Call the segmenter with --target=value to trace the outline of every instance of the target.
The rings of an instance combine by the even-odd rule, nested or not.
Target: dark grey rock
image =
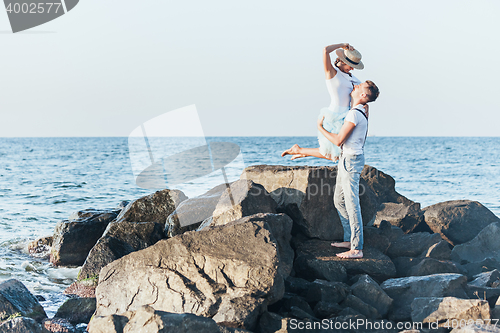
[[[163,229],[165,225],[167,217],[179,206],[181,202],[187,199],[187,198],[182,191],[165,189],[132,201],[123,209],[121,211],[117,217],[116,220],[120,222],[124,221],[131,222],[156,222],[161,224]]]
[[[426,257],[435,259],[440,260],[450,260],[451,258],[451,249],[450,245],[447,241],[441,240],[441,241],[435,244],[431,245],[427,251],[428,252],[422,253]]]
[[[319,279],[331,281],[346,282],[347,280],[347,273],[345,267],[337,261],[331,260],[323,260],[311,254],[299,254],[294,263],[294,268],[296,275],[313,282],[315,279]]]
[[[467,276],[469,280],[473,280],[475,275],[485,272],[491,271],[495,269],[496,269],[500,270],[500,263],[498,260],[491,258],[485,258],[485,259],[477,262],[467,263],[462,266],[467,272]]]
[[[392,225],[399,227],[406,233],[412,232],[423,220],[423,213],[420,208],[420,204],[414,202],[410,204],[386,202],[387,203],[382,203],[373,220],[373,225],[378,226],[382,220],[386,220]]]
[[[443,238],[453,245],[462,244],[467,242],[474,238],[480,231],[492,222],[500,222],[500,218],[496,216],[479,202],[467,200],[457,200],[455,201],[449,201],[436,204],[423,209],[425,221],[435,233],[440,233]]]
[[[200,226],[201,222],[212,216],[218,202],[228,185],[224,184],[221,184],[213,188],[207,192],[197,197],[190,198],[181,202],[175,210],[167,218],[165,226],[165,233],[168,237],[172,237],[176,235],[181,234],[186,231],[195,230]]]
[[[498,241],[500,238],[500,223],[496,222],[489,224],[483,229],[472,239],[465,243],[455,246],[452,251],[451,256],[452,260],[463,264],[482,261],[488,258],[494,259],[498,261],[500,260],[500,242]]]
[[[390,279],[382,283],[381,287],[393,301],[392,309],[389,314],[389,320],[402,321],[409,320],[411,316],[411,303],[414,298],[419,297],[442,297],[451,296],[461,298],[467,298],[466,289],[467,278],[459,274],[437,274],[433,275]]]
[[[439,234],[417,233],[410,233],[412,234],[407,234],[393,240],[391,240],[391,244],[387,252],[387,254],[390,258],[394,258],[403,256],[408,257],[416,257],[433,245],[443,240]]]
[[[338,315],[343,308],[337,303],[333,302],[322,301],[318,302],[317,302],[313,310],[316,317],[321,319],[325,318],[329,318]]]
[[[478,274],[474,276],[475,279],[467,285],[469,285],[483,287],[487,287],[496,288],[500,287],[500,273],[496,268],[495,270]]]
[[[10,279],[0,283],[0,321],[5,320],[10,317],[17,316],[28,317],[38,321],[40,321],[47,317],[44,310],[38,301],[24,285],[19,281],[14,279]]]
[[[297,277],[288,276],[285,280],[285,290],[288,292],[295,293],[295,294],[303,296],[307,291],[310,287],[312,282],[310,282],[304,279]]]
[[[461,273],[457,267],[454,263],[450,261],[438,260],[431,258],[423,258],[418,264],[410,268],[408,274],[410,276],[420,276],[436,274],[445,273]]]
[[[324,273],[328,268],[324,267],[338,267],[337,264],[342,265],[345,269],[348,276],[353,276],[359,274],[367,274],[380,281],[396,276],[396,270],[394,265],[388,257],[374,248],[365,247],[363,250],[364,257],[360,259],[343,259],[336,256],[337,253],[346,251],[346,249],[336,248],[331,246],[331,242],[318,240],[309,240],[300,245],[296,252],[297,257],[295,267],[296,272],[299,276],[297,264],[299,258],[304,257],[317,262],[316,267],[323,267],[323,275],[328,273]]]
[[[382,229],[375,227],[364,226],[363,230],[364,246],[367,247],[374,248],[385,254],[387,251],[391,243],[386,235],[387,233]]]
[[[82,298],[78,297],[76,298],[71,298],[65,301],[59,308],[56,313],[54,317],[59,318],[67,319],[71,324],[76,325],[80,323],[88,323],[96,309],[96,298]]]
[[[321,302],[319,301],[339,303],[343,301],[347,296],[349,292],[349,287],[347,284],[339,282],[333,282],[322,280],[315,280],[311,285],[306,295],[306,300],[308,303]]]
[[[291,311],[292,306],[293,307],[297,307],[308,313],[309,315],[314,317],[314,313],[309,304],[304,298],[297,295],[290,294],[283,296],[283,308],[287,311]]]
[[[154,244],[161,239],[164,238],[163,227],[160,223],[154,222],[132,222],[123,221],[119,222],[113,222],[109,224],[103,235],[92,249],[82,267],[79,273],[78,279],[80,280],[94,277],[99,275],[100,270],[106,265],[113,261],[118,259],[132,252],[146,248]]]
[[[393,301],[385,292],[370,276],[366,275],[361,275],[358,279],[351,287],[352,294],[360,299],[367,304],[375,308],[381,317],[385,317],[389,310],[391,306]]]
[[[197,230],[203,230],[204,228],[224,225],[244,217],[260,213],[276,213],[277,204],[263,186],[252,181],[242,179],[231,183],[230,188],[224,191],[219,200],[211,217],[202,222]]]
[[[366,317],[372,319],[378,319],[381,317],[378,311],[372,306],[364,302],[359,298],[353,295],[348,295],[341,305],[342,306],[351,308],[355,310]]]
[[[342,239],[343,231],[336,209],[333,204],[337,167],[277,166],[258,165],[246,168],[241,177],[243,179],[249,179],[264,186],[278,205],[277,210],[290,216],[294,222],[294,234],[300,232],[310,238],[317,238],[325,240]],[[372,219],[381,202],[367,182],[362,178],[360,182],[360,199],[363,221],[365,225]]]
[[[258,324],[259,329],[258,331],[262,333],[274,333],[278,331],[282,328],[282,320],[283,318],[279,315],[275,313],[269,312],[264,312],[261,316],[259,322],[259,326]]]
[[[399,277],[406,277],[411,275],[410,270],[415,266],[419,264],[424,258],[420,257],[415,258],[409,257],[397,257],[392,259],[393,262],[396,268],[396,276]]]
[[[50,255],[50,262],[55,265],[75,265],[79,266],[83,264],[88,254],[97,241],[103,234],[108,224],[117,217],[119,210],[94,210],[90,209],[88,210],[80,211],[72,214],[69,220],[58,222],[55,228],[53,238],[52,247]]]
[[[295,318],[303,320],[309,319],[313,321],[318,321],[318,319],[316,318],[308,312],[307,312],[300,308],[295,306],[292,306],[290,309],[290,315]]]

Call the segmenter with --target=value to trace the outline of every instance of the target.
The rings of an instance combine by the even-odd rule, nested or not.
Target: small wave
[[[68,201],[66,200],[56,200],[52,202],[52,204],[56,204],[65,203]]]
[[[63,184],[65,185],[61,185],[54,187],[57,188],[79,188],[83,187],[79,184]]]

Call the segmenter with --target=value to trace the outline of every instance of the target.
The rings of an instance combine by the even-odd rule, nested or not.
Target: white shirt
[[[346,112],[349,108],[351,100],[350,94],[353,89],[353,84],[356,85],[361,82],[355,77],[342,72],[340,69],[333,65],[337,73],[332,79],[326,80],[327,89],[329,93],[331,98],[331,102],[329,108],[332,112]]]
[[[343,153],[351,155],[358,155],[363,154],[363,148],[367,132],[368,122],[364,115],[355,109],[362,110],[365,115],[366,113],[363,104],[358,104],[353,108],[349,111],[345,118],[345,122],[348,121],[354,123],[355,126],[351,134],[347,139],[342,146]]]

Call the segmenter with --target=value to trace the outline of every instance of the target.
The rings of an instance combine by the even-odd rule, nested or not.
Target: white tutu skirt
[[[338,134],[344,122],[344,120],[350,108],[343,108],[333,111],[328,108],[322,108],[319,115],[318,119],[320,119],[324,116],[323,126],[328,132]],[[340,156],[340,148],[327,139],[319,130],[318,135],[319,150],[322,155],[330,159]]]

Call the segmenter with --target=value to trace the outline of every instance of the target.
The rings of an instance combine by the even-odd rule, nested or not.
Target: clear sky
[[[206,136],[316,136],[316,119],[320,108],[330,105],[322,65],[322,48],[333,43],[348,42],[361,51],[366,69],[353,72],[361,80],[371,79],[381,88],[380,98],[370,108],[370,134],[381,136],[500,136],[499,76],[500,34],[500,1],[421,0],[295,1],[254,1],[82,0],[73,10],[56,20],[21,33],[12,34],[6,12],[0,12],[1,75],[0,79],[1,137],[48,136],[127,136],[138,126],[150,119],[175,109],[195,104]]]

